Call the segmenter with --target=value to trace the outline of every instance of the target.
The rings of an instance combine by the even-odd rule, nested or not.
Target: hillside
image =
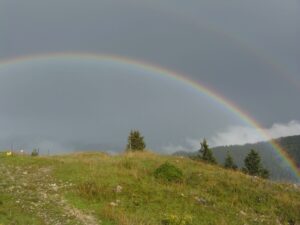
[[[245,224],[249,225],[280,224],[300,224],[300,189],[298,185],[276,183],[218,167],[199,162],[193,161],[187,158],[172,156],[163,156],[152,153],[131,153],[113,156],[102,153],[80,153],[61,156],[43,157],[19,156],[7,156],[3,154],[0,157],[0,224],[30,224],[34,225],[45,224],[83,224],[92,225],[96,224],[113,225],[157,225],[162,224],[191,225],[236,225]],[[165,162],[169,162],[183,171],[182,181],[171,182],[154,176],[154,171]]]
[[[232,155],[233,159],[240,168],[243,167],[244,159],[248,153],[250,149],[255,149],[260,153],[262,160],[264,166],[270,171],[271,175],[270,179],[277,180],[286,181],[297,182],[297,178],[292,174],[290,173],[289,169],[284,166],[281,162],[280,158],[274,152],[274,151],[268,142],[258,142],[260,143],[240,145],[223,146],[212,148],[212,150],[219,164],[223,164],[228,151]],[[300,169],[300,135],[296,136],[292,136],[275,139],[286,151],[291,158],[295,161]],[[174,155],[191,156],[197,154],[195,153],[178,152]]]

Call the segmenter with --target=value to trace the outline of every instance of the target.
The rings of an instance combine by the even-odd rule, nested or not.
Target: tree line
[[[246,157],[245,156],[244,162],[244,166],[242,169],[243,172],[250,175],[254,176],[258,176],[264,178],[269,178],[270,174],[268,170],[263,167],[259,153],[253,149],[252,148]],[[201,146],[197,156],[193,158],[200,160],[213,164],[217,164],[217,162],[214,156],[212,151],[209,147],[206,140],[205,138],[200,144]],[[227,152],[227,155],[223,166],[227,169],[230,169],[237,170],[238,168],[229,152]]]
[[[264,178],[269,178],[269,171],[263,167],[259,153],[252,148],[246,157],[245,156],[244,162],[244,166],[241,170],[245,173],[254,176],[258,176]],[[143,137],[138,130],[131,130],[128,138],[128,142],[126,147],[126,151],[144,151],[146,145]],[[197,155],[191,158],[195,160],[200,160],[212,164],[217,164],[217,160],[215,158],[211,149],[210,148],[205,138],[200,144],[200,149]],[[235,163],[231,155],[227,151],[227,155],[224,162],[223,167],[227,169],[238,170],[238,166]]]

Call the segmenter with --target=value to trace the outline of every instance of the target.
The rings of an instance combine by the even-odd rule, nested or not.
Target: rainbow
[[[297,179],[300,183],[300,169],[296,165],[292,158],[287,154],[281,146],[270,137],[268,133],[265,132],[261,125],[257,122],[251,116],[241,109],[234,103],[211,88],[200,83],[190,78],[186,75],[149,63],[143,62],[143,61],[117,55],[105,54],[83,53],[49,53],[45,54],[28,55],[17,57],[0,61],[0,69],[7,66],[13,66],[24,63],[33,62],[35,63],[40,62],[46,62],[50,60],[60,60],[64,59],[77,60],[93,60],[110,63],[115,63],[121,65],[134,67],[151,73],[160,75],[180,82],[203,94],[217,103],[220,104],[233,113],[246,123],[255,128],[260,135],[269,141],[276,153],[280,158],[288,167],[290,171]]]

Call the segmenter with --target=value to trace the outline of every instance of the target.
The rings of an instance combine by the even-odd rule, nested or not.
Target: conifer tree
[[[246,157],[244,161],[245,166],[243,169],[243,171],[250,175],[263,177],[264,178],[268,178],[269,176],[269,171],[263,168],[261,164],[261,159],[258,152],[252,149],[251,149],[249,153]]]
[[[128,151],[142,151],[144,150],[146,146],[144,141],[144,137],[142,136],[138,130],[131,130],[131,131],[128,137],[128,141],[126,149]]]
[[[224,167],[228,169],[231,169],[236,170],[238,168],[236,164],[234,162],[232,157],[229,153],[228,151],[227,153],[227,157],[225,159]]]
[[[199,151],[200,155],[200,159],[201,159],[210,163],[215,164],[217,163],[216,159],[214,157],[212,152],[207,143],[206,139],[203,139],[203,142],[200,143],[201,147]]]

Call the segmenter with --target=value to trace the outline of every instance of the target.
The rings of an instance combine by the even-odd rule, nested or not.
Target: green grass
[[[59,193],[73,206],[85,212],[92,212],[93,216],[102,221],[101,224],[112,225],[160,225],[167,218],[170,224],[183,224],[191,219],[191,224],[202,225],[235,225],[246,224],[250,225],[279,224],[300,224],[300,189],[295,187],[291,184],[282,184],[248,176],[244,174],[184,158],[172,156],[163,156],[147,152],[143,153],[138,152],[112,156],[102,153],[80,153],[61,156],[45,157],[28,157],[24,156],[0,157],[0,163],[7,166],[26,168],[29,166],[35,169],[47,167],[52,167],[51,175],[55,180],[73,184]],[[29,222],[25,223],[16,222],[11,224],[41,224],[40,219],[27,214],[16,206],[12,197],[6,194],[0,195],[0,224],[10,224],[11,219]],[[169,182],[165,180],[156,178],[154,171],[165,162],[173,164],[183,172],[183,182]],[[122,187],[122,192],[115,192],[118,185]]]

